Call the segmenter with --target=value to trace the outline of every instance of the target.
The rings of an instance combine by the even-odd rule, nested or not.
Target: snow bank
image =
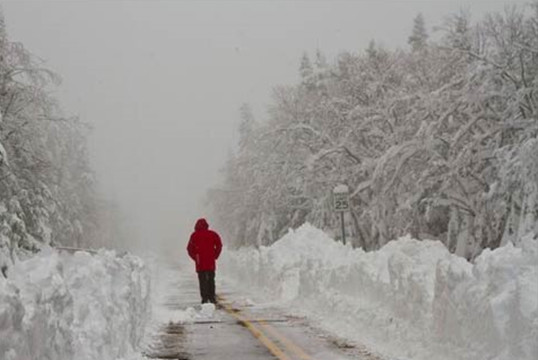
[[[397,358],[429,359],[538,359],[538,242],[527,237],[520,248],[508,246],[491,251],[485,250],[473,264],[448,252],[444,245],[436,241],[419,241],[406,237],[389,243],[378,251],[366,253],[337,243],[320,230],[306,224],[295,231],[291,231],[272,246],[224,253],[220,266],[222,273],[246,289],[253,288],[264,289],[267,297],[291,307],[292,311],[314,318],[322,326],[338,334],[363,343]]]
[[[97,359],[114,359],[134,355],[136,346],[142,337],[149,310],[149,277],[142,261],[138,258],[130,255],[118,256],[113,252],[104,250],[95,255],[80,251],[73,255],[55,252],[48,249],[27,260],[18,262],[8,270],[7,279],[0,275],[0,358],[8,360],[51,359],[59,360],[66,359],[92,360]]]

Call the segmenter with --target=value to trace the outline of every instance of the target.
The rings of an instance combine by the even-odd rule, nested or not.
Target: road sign
[[[343,212],[348,211],[350,207],[349,202],[349,192],[347,186],[343,185],[338,185],[333,191],[333,203],[334,211],[339,212]]]
[[[340,213],[342,233],[342,241],[345,246],[346,243],[345,236],[345,232],[344,213],[350,209],[349,198],[349,190],[347,186],[340,184],[333,189],[333,203],[334,211]]]
[[[344,212],[349,210],[349,205],[348,194],[334,194],[333,197],[333,201],[334,211],[339,212]]]

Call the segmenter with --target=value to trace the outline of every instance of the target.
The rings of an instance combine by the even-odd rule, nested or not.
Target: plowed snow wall
[[[518,248],[510,245],[491,251],[486,249],[473,264],[449,252],[442,243],[435,241],[421,241],[405,238],[390,242],[378,251],[366,252],[341,245],[316,228],[306,224],[269,247],[243,249],[232,252],[224,252],[220,268],[225,275],[242,286],[264,290],[267,297],[281,301],[295,311],[314,318],[323,326],[336,333],[369,345],[375,349],[382,349],[390,356],[418,359],[538,359],[538,242],[530,238],[524,239]]]
[[[60,254],[49,249],[30,259],[18,262],[8,270],[7,279],[0,275],[0,359],[11,360],[51,359],[104,360],[121,358],[133,352],[142,337],[149,310],[149,277],[143,262],[138,258],[130,255],[118,256],[113,252],[101,251],[96,255],[80,252],[73,254]]]

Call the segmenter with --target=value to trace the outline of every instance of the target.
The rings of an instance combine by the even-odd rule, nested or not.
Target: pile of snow
[[[190,306],[185,308],[185,309],[171,308],[162,305],[154,306],[153,315],[149,326],[150,330],[148,335],[149,335],[150,340],[154,333],[158,333],[163,324],[167,324],[171,323],[176,324],[190,324],[201,321],[213,320],[218,321],[220,320],[220,316],[215,312],[216,308],[214,304],[210,303],[206,303],[196,307]]]
[[[7,279],[0,275],[0,358],[8,360],[29,359],[81,360],[110,359],[136,356],[136,348],[143,334],[149,311],[149,276],[143,263],[139,258],[130,255],[118,256],[112,251],[100,251],[95,256],[85,252],[70,254],[60,253],[48,249],[29,259],[16,262],[7,272]]]
[[[520,248],[510,245],[491,251],[486,249],[473,264],[452,254],[439,241],[419,241],[406,237],[389,243],[378,251],[367,252],[341,245],[316,228],[306,223],[269,247],[224,252],[220,267],[223,274],[245,289],[254,288],[264,290],[267,297],[291,308],[293,312],[313,318],[323,327],[340,335],[364,344],[396,358],[431,359],[472,359],[521,360],[538,358],[538,242],[530,237],[523,240]]]

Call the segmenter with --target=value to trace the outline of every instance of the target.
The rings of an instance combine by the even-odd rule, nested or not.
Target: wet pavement
[[[171,321],[163,323],[145,352],[147,358],[157,359],[200,360],[269,360],[273,359],[288,360],[346,360],[350,359],[367,360],[381,360],[366,350],[311,327],[306,319],[287,315],[284,309],[253,304],[232,288],[225,284],[218,284],[219,305],[212,316],[203,317],[183,323]],[[177,269],[177,278],[167,286],[168,291],[161,305],[172,311],[184,311],[190,307],[200,312],[199,297],[197,279],[194,273]]]

